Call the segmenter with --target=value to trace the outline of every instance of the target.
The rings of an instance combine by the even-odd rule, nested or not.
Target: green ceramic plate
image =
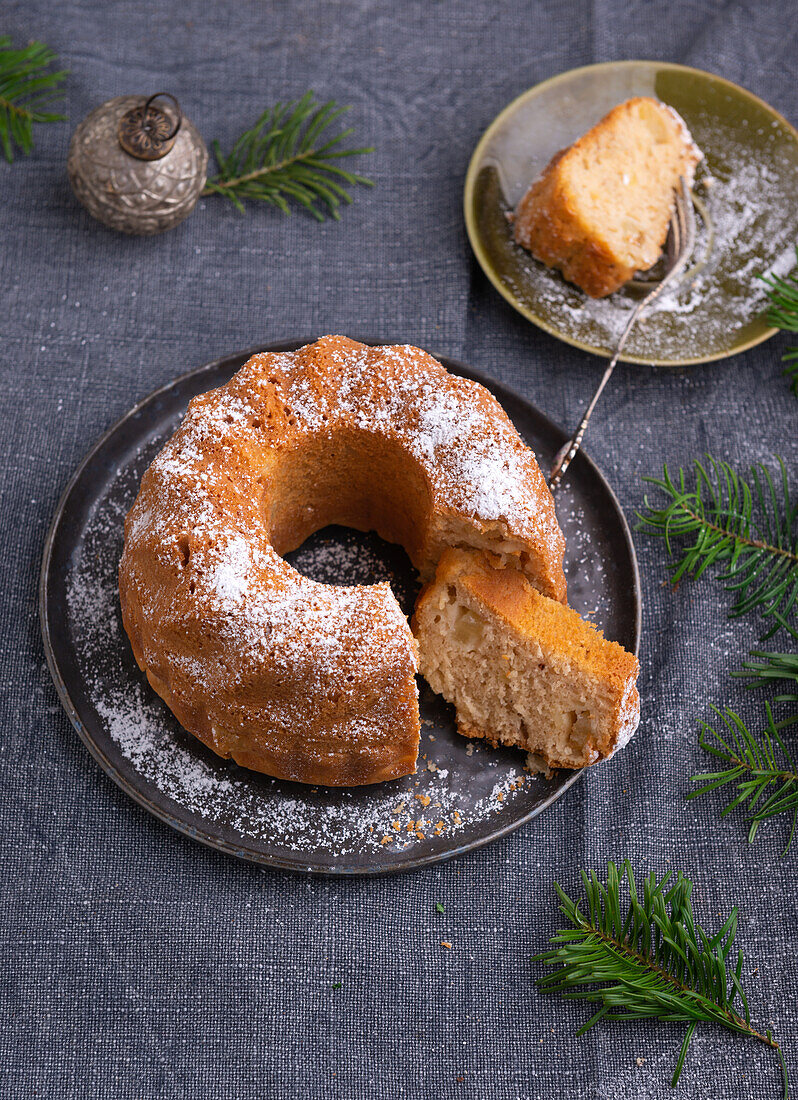
[[[555,152],[573,142],[617,104],[634,95],[655,96],[681,113],[706,158],[698,171],[695,192],[708,218],[700,218],[696,262],[676,289],[667,291],[631,335],[624,361],[656,365],[680,365],[705,362],[738,353],[768,338],[774,331],[763,318],[766,300],[759,273],[785,274],[793,267],[798,236],[798,133],[781,115],[751,93],[717,76],[680,65],[644,60],[600,64],[573,70],[537,85],[513,101],[493,122],[477,146],[467,172],[464,201],[467,231],[478,262],[501,294],[528,319],[568,343],[600,355],[610,355],[641,289],[633,284],[602,300],[590,299],[513,242],[507,216]]]

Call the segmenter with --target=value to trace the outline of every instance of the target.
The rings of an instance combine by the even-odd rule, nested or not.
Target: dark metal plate
[[[377,786],[351,789],[312,788],[268,778],[222,760],[183,730],[137,669],[121,623],[116,586],[124,516],[135,498],[142,472],[179,424],[191,397],[225,382],[258,348],[217,360],[154,392],[110,429],[85,458],[60,500],[46,544],[40,583],[40,617],[47,658],[60,698],[75,728],[99,764],[122,789],[153,814],[181,832],[222,851],[271,866],[305,872],[351,875],[388,872],[422,866],[477,848],[533,819],[577,780],[579,772],[558,772],[549,780],[523,772],[524,755],[463,740],[454,730],[453,711],[420,680],[422,739],[418,774]],[[640,634],[640,589],[635,555],[628,527],[613,492],[592,462],[580,452],[557,499],[558,516],[568,543],[566,567],[570,602],[631,651],[637,652]],[[402,550],[373,536],[330,527],[314,536],[288,558],[301,571],[322,581],[347,584],[389,579],[406,612],[411,610],[417,590],[415,574]],[[546,469],[566,434],[518,394],[456,361],[440,356],[448,370],[478,380],[495,394]],[[292,350],[307,340],[269,345],[266,350]]]

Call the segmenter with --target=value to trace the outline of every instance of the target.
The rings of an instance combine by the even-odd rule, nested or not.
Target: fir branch
[[[766,703],[767,725],[759,739],[752,734],[738,714],[728,708],[723,711],[713,708],[725,726],[723,735],[707,723],[703,723],[699,743],[706,752],[723,761],[722,770],[690,776],[691,781],[704,784],[686,797],[693,799],[720,788],[729,788],[735,795],[719,815],[724,817],[739,807],[747,810],[750,823],[748,841],[753,842],[760,825],[771,818],[784,813],[793,815],[786,845],[782,854],[786,854],[791,844],[798,816],[798,770],[781,736],[781,731],[798,722],[798,715],[775,723],[770,705]]]
[[[773,326],[788,332],[798,332],[798,266],[785,278],[773,275],[760,277],[769,288],[767,295],[770,302],[770,307],[767,313],[767,322]],[[787,364],[783,373],[790,382],[790,389],[798,397],[798,347],[790,345],[782,357],[782,361]],[[796,256],[798,259],[798,246],[796,246]]]
[[[541,989],[602,1006],[577,1032],[583,1034],[602,1019],[656,1019],[688,1024],[672,1081],[674,1086],[680,1077],[691,1038],[698,1023],[715,1023],[737,1033],[756,1038],[778,1053],[782,1070],[785,1099],[788,1094],[787,1070],[781,1049],[769,1030],[762,1034],[751,1025],[747,1000],[742,988],[743,954],[739,950],[734,964],[727,962],[737,930],[737,912],[735,908],[717,933],[710,937],[694,919],[691,899],[692,883],[680,873],[672,883],[670,870],[659,882],[653,872],[643,880],[642,899],[638,895],[632,868],[627,859],[619,871],[613,862],[608,862],[606,883],[601,883],[594,871],[581,872],[587,899],[587,913],[555,882],[561,910],[571,926],[557,931],[550,941],[555,947],[532,958],[559,969],[537,981]],[[621,899],[621,883],[626,877],[629,898]],[[742,1014],[731,1006],[739,996]]]
[[[784,681],[793,682],[796,686],[796,693],[787,692],[775,695],[772,702],[780,703],[785,702],[798,703],[798,653],[767,652],[756,650],[749,655],[757,660],[743,662],[743,669],[732,671],[731,676],[749,679],[745,687],[749,689],[760,688]]]
[[[64,95],[57,87],[67,75],[66,71],[44,72],[56,57],[55,53],[42,43],[33,42],[19,50],[13,50],[10,37],[0,35],[0,143],[7,161],[13,162],[15,146],[26,155],[33,149],[33,124],[60,121],[66,116],[45,111],[44,107]]]
[[[331,125],[349,108],[339,107],[332,101],[319,105],[309,90],[301,99],[287,105],[279,104],[263,112],[253,128],[240,136],[227,157],[222,155],[218,141],[212,144],[219,171],[217,175],[208,180],[203,194],[217,193],[226,197],[243,213],[245,200],[259,200],[275,205],[287,215],[291,212],[289,203],[293,201],[306,209],[319,221],[323,221],[325,211],[338,220],[340,203],[353,201],[346,187],[358,184],[372,186],[373,181],[345,169],[337,163],[340,159],[372,152],[372,148],[341,148],[341,143],[354,131],[347,129],[331,137],[326,133]]]
[[[644,497],[645,512],[638,512],[638,529],[664,539],[670,556],[677,558],[671,572],[674,585],[687,575],[698,579],[708,568],[724,564],[725,568],[716,575],[735,596],[729,617],[737,617],[756,608],[770,624],[764,637],[770,637],[787,619],[798,599],[798,500],[791,499],[785,465],[779,458],[780,476],[775,481],[768,468],[760,464],[751,468],[752,486],[728,464],[708,456],[708,468],[695,460],[695,484],[690,486],[682,468],[674,480],[665,465],[662,478],[644,477],[645,481],[657,487],[666,496],[664,506],[656,506]],[[693,538],[689,544],[676,549],[674,541]]]

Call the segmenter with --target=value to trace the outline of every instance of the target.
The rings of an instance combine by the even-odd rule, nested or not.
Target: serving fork
[[[665,253],[665,270],[660,280],[653,287],[634,307],[620,337],[614,353],[574,434],[556,454],[549,479],[549,488],[553,493],[558,488],[571,462],[580,449],[590,418],[622,352],[633,327],[643,313],[685,269],[695,249],[696,241],[696,217],[690,189],[684,177],[680,177],[680,185],[676,193],[675,207],[670,222]]]

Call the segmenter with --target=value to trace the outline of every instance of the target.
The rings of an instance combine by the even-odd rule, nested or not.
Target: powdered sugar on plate
[[[444,767],[422,768],[408,789],[387,797],[382,789],[372,792],[339,791],[335,803],[318,797],[320,790],[298,791],[295,797],[285,793],[286,784],[230,766],[226,772],[182,731],[176,734],[164,720],[161,703],[145,696],[145,688],[138,686],[98,700],[97,709],[119,749],[140,777],[209,825],[222,824],[244,839],[265,840],[295,853],[317,854],[323,850],[340,857],[391,846],[393,851],[403,851],[426,839],[462,832],[476,820],[500,813],[506,800],[535,781],[523,771],[522,759],[488,787],[483,796],[465,808],[463,797],[448,785],[449,769]]]

